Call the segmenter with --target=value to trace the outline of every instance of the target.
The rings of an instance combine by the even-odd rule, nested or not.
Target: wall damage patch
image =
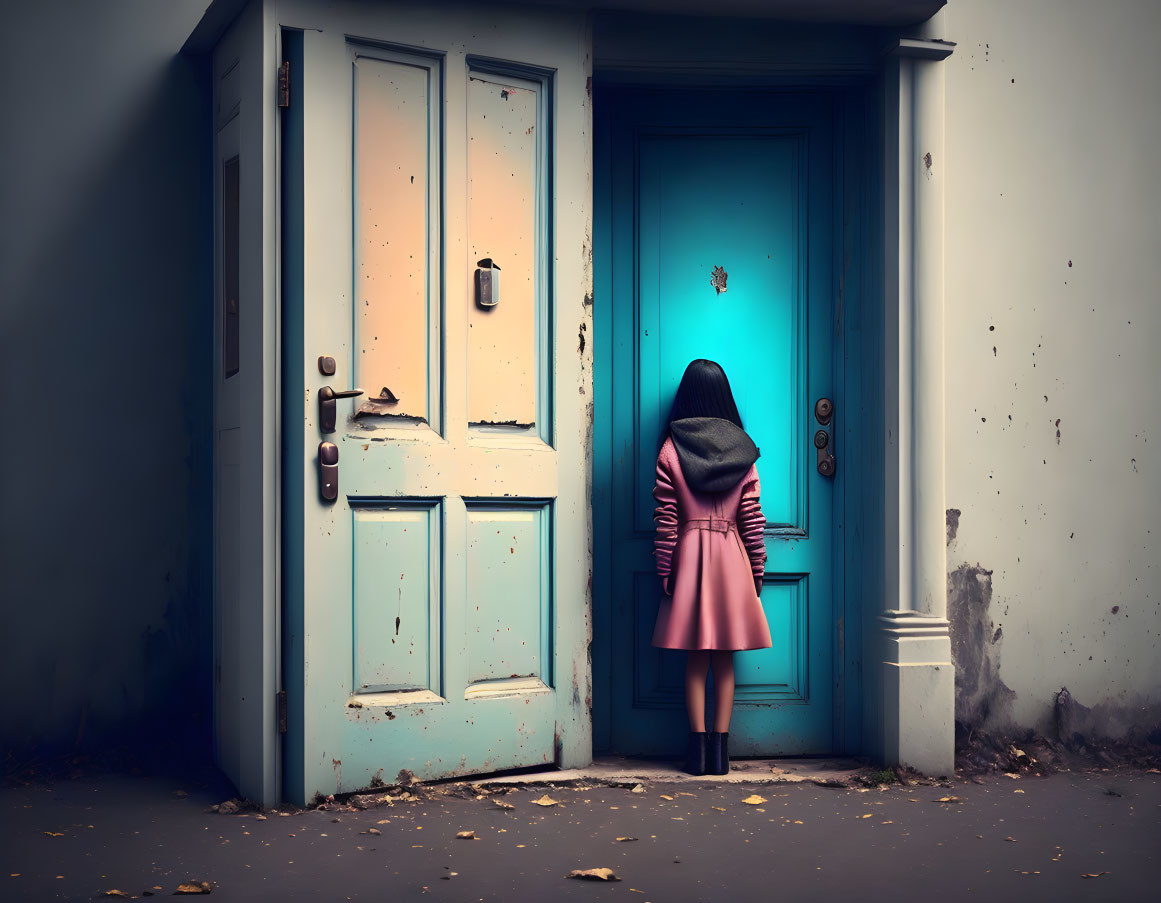
[[[962,723],[982,727],[1003,725],[1011,721],[1011,706],[1016,694],[999,676],[999,649],[1002,633],[988,615],[992,599],[992,571],[965,562],[948,575],[948,616],[950,624],[952,659],[956,669],[955,694],[955,719]]]

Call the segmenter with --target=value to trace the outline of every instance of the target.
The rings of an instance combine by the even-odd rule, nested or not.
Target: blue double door
[[[653,648],[651,638],[661,591],[652,556],[655,458],[675,390],[686,365],[696,357],[717,360],[729,378],[746,429],[757,443],[768,558],[761,596],[774,647],[736,653],[736,697],[730,747],[737,755],[808,755],[834,752],[836,625],[841,630],[834,477],[820,473],[815,438],[823,429],[832,443],[842,404],[835,396],[836,326],[835,292],[836,110],[825,94],[730,90],[704,91],[621,88],[598,93],[596,237],[597,420],[594,503],[597,573],[594,596],[603,652],[599,654],[596,746],[627,754],[673,754],[688,728],[684,704],[685,652]],[[836,409],[828,425],[816,417],[816,403],[826,397]]]

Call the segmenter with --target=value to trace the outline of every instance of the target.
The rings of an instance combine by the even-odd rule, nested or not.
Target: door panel
[[[287,596],[288,678],[287,795],[296,800],[393,781],[404,771],[426,779],[547,763],[576,764],[588,758],[585,552],[588,526],[583,466],[586,378],[575,358],[550,366],[576,338],[549,315],[561,284],[581,294],[587,278],[578,261],[558,262],[552,249],[585,233],[589,214],[581,182],[567,187],[567,212],[550,218],[552,169],[576,162],[551,136],[582,144],[588,123],[584,91],[585,34],[578,16],[544,12],[534,28],[495,29],[495,10],[449,20],[414,4],[341,4],[324,12],[310,6],[312,30],[284,34],[294,82],[286,126],[288,287],[302,280],[300,297],[288,304],[287,395],[303,402],[288,418],[288,548]],[[477,304],[474,273],[486,256],[504,273],[497,306]],[[320,494],[321,441],[337,448],[337,498],[330,502]],[[323,433],[318,392],[362,389],[362,396],[336,400],[336,430]],[[569,112],[554,112],[553,96],[571,97]],[[555,674],[570,675],[573,686],[562,692]],[[323,373],[322,356],[334,358],[335,373]]]
[[[832,304],[833,111],[825,97],[742,91],[705,92],[623,89],[602,94],[609,147],[612,296],[607,310],[612,333],[609,400],[613,457],[609,471],[613,748],[624,753],[672,753],[688,728],[684,708],[684,653],[651,647],[660,589],[652,556],[655,463],[659,437],[681,375],[690,360],[703,357],[719,361],[726,371],[747,430],[758,445],[768,558],[761,599],[773,636],[773,648],[738,653],[731,745],[740,755],[826,753],[832,748],[833,482],[816,470],[813,408],[817,397],[834,398]]]

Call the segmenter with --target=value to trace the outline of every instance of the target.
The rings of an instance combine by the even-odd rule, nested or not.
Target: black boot
[[[690,731],[689,736],[685,764],[685,771],[692,775],[703,775],[707,773],[707,735],[706,731],[698,732]]]
[[[729,773],[728,743],[728,732],[710,732],[708,736],[706,770],[706,774],[724,775]]]

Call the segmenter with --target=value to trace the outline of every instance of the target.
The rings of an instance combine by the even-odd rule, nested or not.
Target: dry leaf
[[[659,798],[671,801],[673,800],[673,797],[668,795],[662,794]]]
[[[390,819],[382,819],[377,821],[377,824],[382,824],[389,823]],[[337,822],[337,819],[333,820]]]
[[[631,792],[636,793],[644,793],[645,789],[642,784],[638,784],[631,788]]]
[[[359,832],[362,834],[377,835],[381,835],[381,831],[377,828],[371,827],[365,831]]]
[[[542,806],[548,806],[559,805],[559,801],[554,800],[545,793],[542,797],[534,801],[535,804]]]
[[[1110,873],[1107,871],[1102,871],[1097,873],[1084,873],[1080,876],[1083,878],[1096,878]]]
[[[63,836],[63,832],[59,832],[45,831],[44,834],[48,836],[56,837]]]
[[[710,807],[719,811],[726,812],[726,808],[717,806],[712,806]]]
[[[1150,768],[1146,770],[1146,773],[1150,773],[1161,774],[1161,769],[1155,768]]]
[[[103,896],[109,897],[128,898],[130,895],[125,892],[118,889],[111,889],[104,892]]]
[[[1016,789],[1012,792],[1023,794],[1025,791],[1022,789]]]
[[[683,796],[696,797],[696,794],[689,792],[679,792],[681,791],[675,793],[676,796]]]
[[[608,881],[618,881],[620,880],[611,869],[603,867],[587,869],[572,870],[565,876],[571,878]]]
[[[624,842],[637,841],[639,838],[628,836],[620,836],[615,839],[619,842]]]
[[[1018,779],[1021,777],[1020,774],[1016,773],[1004,772],[1004,776],[1013,779]]]
[[[861,816],[859,817],[861,818],[867,818],[872,817],[872,813],[867,813]]]
[[[1006,836],[1003,840],[1010,842],[1016,842],[1015,838],[1011,836]]]
[[[742,801],[743,803],[753,805],[759,805],[767,801],[767,799],[756,794],[751,795]]]
[[[456,832],[456,839],[478,839],[476,835],[474,830],[465,830]]]
[[[187,882],[179,885],[175,893],[184,895],[189,894],[207,894],[211,893],[212,889],[209,883],[204,881],[197,881],[195,882]]]
[[[509,803],[502,800],[497,799],[493,801],[497,808],[506,809],[513,809],[515,808],[514,804]]]
[[[958,803],[963,801],[959,797],[953,796],[945,796],[936,800],[937,802],[944,803]]]

